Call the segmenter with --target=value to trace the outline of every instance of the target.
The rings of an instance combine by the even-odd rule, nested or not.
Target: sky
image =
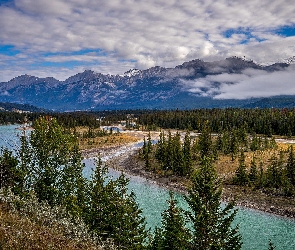
[[[54,77],[60,80],[64,80],[70,76],[88,69],[105,74],[122,74],[132,68],[145,69],[155,66],[172,67],[197,58],[207,61],[221,60],[231,56],[237,56],[253,60],[260,64],[269,64],[287,59],[295,55],[295,7],[294,0],[217,0],[87,0],[0,0],[0,82],[7,81],[19,75],[26,74],[42,77]],[[255,82],[260,82],[267,77],[264,71],[258,78],[257,72],[252,74],[245,73],[246,78],[237,77],[236,82],[241,88],[255,77]],[[225,84],[215,93],[215,98],[228,98],[229,85]],[[198,85],[208,83],[211,79],[203,79],[199,82],[187,84],[189,91],[196,91]],[[207,95],[215,91],[213,88],[202,94]],[[288,80],[287,86],[291,85],[290,78],[286,76]],[[289,71],[285,74],[295,76]],[[234,93],[240,89],[231,89]]]

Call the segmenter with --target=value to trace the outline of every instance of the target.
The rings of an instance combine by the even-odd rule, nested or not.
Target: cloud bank
[[[0,81],[7,80],[21,73],[34,74],[41,76],[45,73],[60,79],[73,74],[84,68],[95,70],[102,73],[121,74],[131,68],[145,69],[157,65],[165,67],[172,67],[187,61],[198,58],[205,60],[217,60],[232,56],[240,56],[252,59],[260,63],[270,63],[287,58],[295,54],[295,38],[293,33],[295,22],[295,6],[292,0],[271,1],[263,0],[237,1],[225,0],[216,1],[210,0],[190,0],[180,1],[152,0],[148,1],[140,0],[36,0],[9,0],[0,2]]]
[[[184,89],[194,94],[202,96],[211,97],[215,99],[245,99],[252,98],[269,97],[283,95],[295,95],[295,66],[291,66],[286,70],[269,73],[263,70],[246,70],[241,73],[243,74],[227,74],[227,73],[215,75],[210,75],[204,78],[201,78],[196,81],[184,81],[182,82]]]

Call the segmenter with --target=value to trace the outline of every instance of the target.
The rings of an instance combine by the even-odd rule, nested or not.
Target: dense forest
[[[247,133],[263,134],[269,136],[273,135],[290,136],[295,136],[295,109],[243,109],[229,108],[227,109],[208,109],[186,110],[123,110],[117,111],[81,112],[56,113],[52,112],[48,113],[32,113],[22,114],[15,112],[0,112],[0,124],[17,123],[22,123],[25,117],[31,121],[36,120],[38,117],[48,115],[56,118],[58,122],[67,127],[82,126],[95,126],[112,124],[124,120],[128,121],[136,119],[136,123],[143,126],[141,128],[147,130],[155,130],[160,128],[167,129],[175,129],[201,131],[206,122],[214,134],[224,130],[230,130],[233,128],[244,128]]]

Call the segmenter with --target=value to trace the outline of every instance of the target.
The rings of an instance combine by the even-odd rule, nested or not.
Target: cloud
[[[286,70],[271,72],[272,73],[262,70],[257,70],[249,69],[242,72],[242,74],[227,74],[227,73],[215,75],[210,75],[204,78],[201,78],[196,81],[181,81],[184,89],[192,93],[202,96],[209,96],[215,99],[242,99],[277,96],[282,95],[295,95],[295,86],[294,82],[295,76],[295,66],[291,66]]]
[[[206,60],[215,60],[235,55],[250,58],[260,63],[269,63],[295,55],[294,37],[285,37],[275,31],[281,27],[295,25],[295,6],[292,0],[270,1],[252,0],[247,2],[240,0],[235,1],[225,0],[216,1],[206,0],[167,1],[163,0],[114,0],[110,1],[98,0],[14,0],[12,4],[0,5],[0,45],[12,45],[29,59],[28,69],[33,66],[41,72],[43,67],[41,61],[56,63],[65,62],[69,60],[63,55],[90,49],[103,51],[105,55],[115,59],[115,64],[110,64],[107,71],[117,72],[118,61],[122,64],[119,68],[124,68],[128,65],[142,69],[157,65],[168,67],[173,67],[186,61],[198,58]],[[0,68],[0,73],[4,70],[12,70],[16,73],[22,69],[19,65],[17,56]],[[97,60],[86,53],[84,57],[73,55],[72,59],[84,65],[87,61],[90,67]],[[46,55],[51,53],[62,54],[55,57]],[[64,67],[70,69],[65,63]],[[225,35],[230,30],[230,35]]]

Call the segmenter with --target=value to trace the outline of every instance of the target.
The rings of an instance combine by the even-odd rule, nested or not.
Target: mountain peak
[[[53,78],[40,78],[28,75],[22,75],[0,85],[0,101],[5,102],[13,102],[26,103],[49,109],[61,110],[90,109],[119,109],[142,108],[186,108],[217,107],[233,105],[237,105],[237,101],[229,103],[229,100],[220,101],[214,100],[210,94],[210,88],[216,89],[226,76],[230,74],[234,74],[236,79],[237,74],[242,74],[247,69],[258,69],[267,72],[273,72],[283,70],[289,64],[275,64],[268,66],[263,66],[241,57],[231,57],[223,60],[207,62],[197,59],[184,63],[173,68],[168,68],[157,66],[145,70],[131,69],[122,75],[108,75],[97,73],[92,70],[87,70],[70,77],[64,81],[59,81]],[[207,84],[207,79],[217,79],[212,86]]]
[[[131,69],[127,71],[123,74],[123,76],[130,77],[135,76],[141,73],[141,70],[137,69]]]

